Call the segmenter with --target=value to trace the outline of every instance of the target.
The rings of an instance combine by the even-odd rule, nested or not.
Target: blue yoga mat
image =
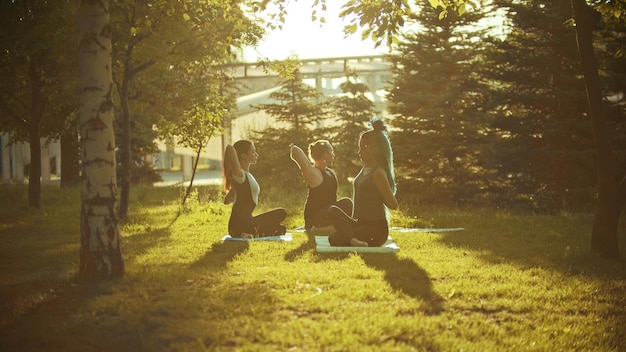
[[[379,247],[369,247],[337,246],[331,246],[328,241],[328,236],[315,236],[316,246],[316,250],[319,252],[353,252],[376,253],[389,253],[398,252],[400,249],[398,245],[394,243],[390,236],[387,241],[383,246]]]
[[[283,242],[292,241],[292,234],[290,233],[285,233],[284,235],[278,236],[271,236],[254,238],[248,239],[250,238],[240,238],[232,237],[229,235],[225,235],[222,239],[222,241],[276,241]]]

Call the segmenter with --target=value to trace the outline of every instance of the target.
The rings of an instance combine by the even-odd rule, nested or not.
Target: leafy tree
[[[186,80],[194,78],[185,71],[190,63],[205,61],[208,57],[213,63],[221,63],[232,57],[231,47],[255,43],[263,30],[245,16],[239,0],[221,1],[197,1],[193,0],[175,1],[121,0],[113,2],[112,10],[114,41],[114,77],[121,107],[120,121],[121,197],[119,211],[120,218],[124,218],[127,212],[130,187],[132,158],[131,147],[131,97],[142,95],[142,85],[136,82],[139,74],[149,70],[169,71],[184,78],[167,82],[163,89],[184,95],[179,99],[184,99]],[[180,118],[194,103],[170,106],[165,112],[170,112],[169,118]],[[183,86],[177,86],[173,83],[183,83]]]
[[[336,156],[335,161],[335,169],[339,180],[345,180],[356,175],[360,167],[356,161],[358,160],[357,150],[358,148],[357,143],[359,134],[365,130],[367,122],[377,113],[374,104],[366,95],[369,91],[369,87],[365,84],[357,81],[359,75],[354,71],[349,71],[346,76],[346,80],[340,84],[343,95],[330,101],[332,112],[336,117],[338,125],[331,141],[334,147]]]
[[[114,112],[113,97],[113,84],[111,68],[111,35],[109,21],[109,0],[82,0],[79,5],[78,17],[80,94],[81,158],[82,175],[81,192],[81,239],[79,276],[84,279],[92,279],[121,277],[124,273],[124,265],[121,253],[120,235],[115,208],[117,189],[115,170],[115,143],[113,127]]]
[[[392,56],[394,77],[389,88],[389,110],[394,116],[392,121],[395,163],[400,191],[429,203],[444,202],[451,204],[467,204],[483,191],[485,180],[485,172],[479,164],[479,157],[484,144],[486,88],[479,75],[482,65],[482,41],[477,40],[485,35],[485,30],[475,24],[484,17],[483,11],[478,10],[462,15],[451,13],[445,18],[439,19],[436,11],[423,0],[421,10],[409,16],[411,27],[416,29],[407,32],[397,46],[398,54]]]
[[[34,1],[18,0],[14,1],[3,1],[0,5],[0,42],[1,54],[0,61],[0,110],[2,114],[0,130],[4,132],[12,132],[13,141],[27,141],[30,145],[30,158],[28,196],[29,207],[39,208],[41,191],[41,138],[54,136],[53,126],[65,126],[65,120],[70,112],[75,111],[74,98],[72,80],[66,77],[73,77],[76,61],[67,56],[73,51],[72,42],[67,40],[75,30],[69,17],[74,8],[72,1]]]
[[[196,92],[198,103],[185,112],[183,121],[174,123],[164,121],[159,125],[163,126],[160,131],[161,137],[175,139],[178,144],[196,151],[196,156],[191,179],[182,201],[183,207],[191,191],[201,153],[212,138],[222,131],[222,121],[236,107],[231,81],[226,77],[220,74],[210,74],[211,67],[207,68],[203,65],[197,65],[194,74],[203,78],[194,80],[197,87]]]

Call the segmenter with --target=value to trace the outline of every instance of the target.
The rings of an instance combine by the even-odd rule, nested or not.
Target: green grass
[[[316,253],[312,239],[295,231],[293,242],[220,242],[226,230],[230,207],[221,204],[221,191],[212,187],[198,188],[182,213],[179,204],[180,188],[133,188],[129,217],[120,225],[126,272],[124,279],[89,285],[74,280],[78,266],[80,191],[43,188],[42,211],[27,210],[25,186],[2,185],[0,223],[0,344],[2,351],[461,351],[626,351],[626,262],[603,260],[588,251],[592,214],[522,215],[485,209],[474,210],[440,209],[405,210],[394,215],[393,226],[465,227],[466,232],[436,233],[391,233],[401,250],[398,254]],[[268,194],[272,206],[287,205],[290,228],[302,224],[300,195],[283,196]],[[623,223],[621,241],[626,243]],[[272,203],[284,198],[284,204]]]

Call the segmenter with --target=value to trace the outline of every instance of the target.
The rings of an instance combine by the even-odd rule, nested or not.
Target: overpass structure
[[[208,162],[213,161],[213,168],[216,161],[221,161],[225,144],[245,136],[245,128],[252,125],[258,127],[263,124],[272,124],[271,117],[262,112],[258,112],[250,106],[273,102],[269,97],[271,93],[280,89],[280,77],[269,69],[268,63],[257,62],[255,63],[239,63],[226,66],[226,70],[237,82],[242,95],[237,101],[237,110],[230,119],[224,121],[225,134],[220,138],[212,139],[200,157]],[[299,70],[304,81],[329,97],[341,94],[340,84],[346,80],[346,75],[352,71],[356,73],[358,82],[366,84],[369,88],[368,95],[380,112],[385,110],[384,88],[392,75],[392,63],[386,56],[380,55],[301,59]],[[31,163],[28,143],[7,145],[10,135],[0,135],[0,169],[2,173],[2,182],[25,182],[24,167]],[[166,170],[182,170],[183,181],[190,179],[195,151],[164,142],[158,142],[160,153],[145,158],[154,164],[156,168]],[[58,178],[61,173],[60,166],[61,157],[58,142],[42,143],[42,183]]]
[[[304,81],[310,84],[326,95],[331,96],[342,93],[339,84],[345,80],[348,73],[354,70],[360,83],[364,83],[369,87],[372,100],[377,105],[381,105],[384,109],[384,100],[379,93],[391,78],[391,62],[386,56],[380,55],[321,58],[299,60],[300,64],[299,72]],[[249,105],[266,102],[271,93],[279,89],[280,77],[270,69],[268,63],[263,62],[234,64],[226,66],[226,71],[237,80],[244,95],[238,99],[238,106],[237,117],[253,112]]]

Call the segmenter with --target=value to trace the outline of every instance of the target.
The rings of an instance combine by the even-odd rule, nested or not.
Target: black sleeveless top
[[[386,222],[386,214],[384,201],[374,182],[373,177],[374,170],[373,170],[367,174],[364,173],[364,167],[358,174],[354,180],[354,205],[353,218],[354,218],[360,221],[378,221],[382,220]]]
[[[304,210],[305,228],[309,228],[308,223],[321,212],[336,201],[338,182],[334,170],[327,168],[322,170],[323,180],[321,184],[314,188],[309,187]]]
[[[244,173],[247,174],[243,183],[233,182],[233,186],[236,192],[236,198],[232,208],[228,226],[229,234],[234,237],[240,237],[243,232],[250,232],[250,228],[252,227],[252,213],[256,206],[256,204],[253,199],[250,183],[250,178],[248,173]]]

